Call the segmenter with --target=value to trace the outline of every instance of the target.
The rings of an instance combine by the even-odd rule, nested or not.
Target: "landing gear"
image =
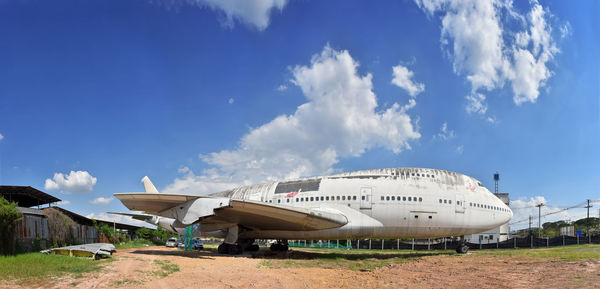
[[[274,243],[270,246],[270,250],[276,252],[287,252],[288,250],[289,249],[287,240],[279,240],[275,243]]]
[[[223,243],[218,246],[217,250],[219,254],[224,254],[237,255],[243,253],[243,249],[242,246],[235,244],[231,244]]]
[[[456,247],[456,252],[460,254],[466,254],[468,252],[469,248],[466,244],[466,241],[464,236],[461,236],[461,241],[457,248]]]
[[[244,249],[246,250],[244,251],[255,252],[259,251],[259,245],[255,244],[253,244],[248,246]]]

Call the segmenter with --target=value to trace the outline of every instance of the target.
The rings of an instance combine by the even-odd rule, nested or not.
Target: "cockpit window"
[[[483,187],[482,183],[481,182],[477,182],[478,186]]]

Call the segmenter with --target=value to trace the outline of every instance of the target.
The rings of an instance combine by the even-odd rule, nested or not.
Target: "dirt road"
[[[210,251],[192,252],[185,252],[175,249],[160,247],[147,247],[149,248],[121,250],[114,255],[115,261],[109,263],[102,271],[86,274],[79,278],[58,278],[43,286],[58,288],[231,288],[592,288],[597,287],[600,281],[600,260],[569,262],[551,259],[533,258],[493,257],[470,255],[447,255],[425,256],[408,260],[401,264],[392,264],[392,258],[400,258],[396,255],[391,255],[388,260],[390,265],[367,271],[357,271],[346,269],[333,269],[298,267],[273,268],[267,260],[276,260],[283,263],[292,262],[295,255],[291,255],[292,261],[275,255],[267,258],[248,255],[236,257],[218,255]]]

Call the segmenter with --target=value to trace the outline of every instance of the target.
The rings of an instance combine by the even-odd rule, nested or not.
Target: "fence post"
[[[428,250],[430,250],[430,238],[428,238]]]
[[[357,242],[357,249],[360,249],[360,239],[358,239]]]
[[[330,248],[330,240],[328,240],[328,248]]]
[[[369,250],[371,250],[371,239],[369,239]]]
[[[565,246],[565,235],[563,235],[562,238],[562,245]]]
[[[547,247],[549,247],[549,237],[546,237],[547,241]]]
[[[517,248],[516,241],[516,237],[513,237],[514,245],[515,250]]]
[[[382,239],[381,250],[384,250],[384,239]]]
[[[414,251],[415,250],[414,237],[412,240],[412,250]]]
[[[339,240],[338,238],[336,248],[340,249],[339,248]]]
[[[397,239],[397,249],[399,250],[400,249],[399,246],[399,239]]]
[[[447,250],[447,239],[448,238],[444,237],[444,250]]]
[[[577,243],[579,246],[579,234],[577,234]]]
[[[497,245],[496,248],[497,246],[497,250],[499,248],[499,244],[500,240],[499,241],[500,237],[500,234],[498,234],[497,239],[497,243],[496,241]]]

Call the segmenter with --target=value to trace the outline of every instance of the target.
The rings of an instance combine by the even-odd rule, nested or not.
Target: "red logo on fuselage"
[[[289,193],[285,196],[287,197],[290,198],[288,197],[293,197],[297,195],[299,193],[297,192],[293,192]]]

